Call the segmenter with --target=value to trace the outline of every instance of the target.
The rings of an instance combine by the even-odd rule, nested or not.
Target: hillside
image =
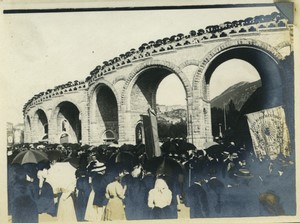
[[[158,112],[157,117],[159,122],[167,122],[175,124],[176,123],[180,122],[181,120],[185,121],[186,119],[186,109],[180,108],[181,109],[177,109],[165,112]]]
[[[240,111],[242,107],[256,90],[261,86],[261,81],[260,80],[253,82],[240,82],[230,87],[218,96],[211,100],[211,108],[219,108],[223,109],[223,104],[228,104],[232,100],[234,104],[237,111]],[[185,121],[187,113],[185,105],[179,106],[180,105],[173,106],[157,105],[157,116],[159,122],[167,122],[175,124],[181,121],[181,120]]]
[[[230,87],[221,94],[213,99],[211,101],[211,108],[219,108],[223,109],[224,104],[228,104],[232,100],[237,110],[240,111],[240,110],[244,104],[256,90],[258,88],[262,85],[260,80],[257,81],[253,82],[241,82],[234,85]]]

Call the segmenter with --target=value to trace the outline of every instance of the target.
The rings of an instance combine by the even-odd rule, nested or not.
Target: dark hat
[[[37,166],[37,170],[50,169],[50,162],[48,161],[42,161],[38,163]]]
[[[81,169],[77,169],[75,173],[75,177],[77,178],[82,177],[86,177],[87,175],[87,174],[86,170]]]

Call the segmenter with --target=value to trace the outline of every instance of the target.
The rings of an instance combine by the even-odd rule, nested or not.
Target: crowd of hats
[[[204,28],[205,29],[191,30],[188,35],[180,33],[154,41],[149,41],[148,43],[144,43],[137,49],[132,49],[109,60],[105,61],[90,72],[90,75],[83,81],[77,81],[72,82],[70,81],[65,84],[59,85],[53,89],[49,89],[45,92],[41,92],[35,95],[23,106],[23,113],[25,114],[30,105],[34,104],[43,100],[47,100],[52,97],[55,96],[87,87],[86,83],[91,83],[102,76],[111,72],[136,60],[137,60],[149,57],[157,53],[167,52],[174,49],[195,44],[198,44],[204,41],[211,39],[227,37],[229,35],[233,34],[233,35],[241,33],[254,32],[258,29],[287,27],[287,21],[279,12],[274,12],[269,15],[261,15],[247,18],[243,20],[237,20],[224,22],[223,24],[217,25],[210,25]]]

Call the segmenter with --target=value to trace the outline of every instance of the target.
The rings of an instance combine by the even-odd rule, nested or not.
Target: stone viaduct
[[[155,111],[156,101],[156,92],[159,84],[166,76],[173,73],[178,76],[185,90],[187,106],[188,140],[200,148],[208,141],[212,141],[209,84],[214,71],[219,65],[226,61],[234,58],[246,61],[255,67],[259,74],[261,79],[264,98],[264,108],[283,105],[288,113],[293,112],[293,108],[286,107],[287,99],[291,97],[289,75],[282,63],[284,57],[292,53],[293,27],[278,13],[272,13],[271,15],[259,16],[238,21],[226,22],[220,25],[208,26],[204,29],[194,30],[187,35],[181,34],[143,44],[137,49],[133,49],[110,60],[103,62],[102,66],[97,66],[84,81],[75,81],[64,84],[37,94],[26,103],[23,110],[25,126],[25,142],[31,143],[46,140],[50,143],[61,143],[66,142],[99,145],[116,139],[120,143],[128,143],[135,144],[137,128],[142,126],[141,114],[146,114],[150,105]],[[176,96],[176,88],[173,95]]]

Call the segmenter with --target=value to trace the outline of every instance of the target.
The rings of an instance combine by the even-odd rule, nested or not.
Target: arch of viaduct
[[[152,41],[147,44],[143,44],[138,50],[133,49],[111,60],[103,62],[102,66],[97,66],[84,81],[76,81],[67,83],[37,94],[26,103],[23,110],[25,126],[25,142],[37,142],[46,139],[49,143],[78,142],[97,145],[115,139],[122,143],[136,143],[136,128],[141,122],[141,115],[146,114],[149,106],[155,109],[156,103],[156,92],[161,81],[170,74],[175,74],[181,82],[185,90],[186,96],[187,112],[188,140],[200,148],[208,141],[212,141],[212,133],[210,107],[209,83],[215,69],[221,64],[231,59],[240,59],[246,61],[256,68],[261,78],[263,93],[263,104],[260,108],[267,108],[282,105],[288,113],[293,113],[292,109],[287,104],[293,94],[290,89],[291,84],[286,76],[291,75],[282,64],[285,56],[289,56],[293,52],[291,35],[292,27],[277,13],[260,18],[250,18],[240,21],[227,22],[218,26],[208,26],[205,30],[191,31],[189,35],[179,34],[163,40]]]

